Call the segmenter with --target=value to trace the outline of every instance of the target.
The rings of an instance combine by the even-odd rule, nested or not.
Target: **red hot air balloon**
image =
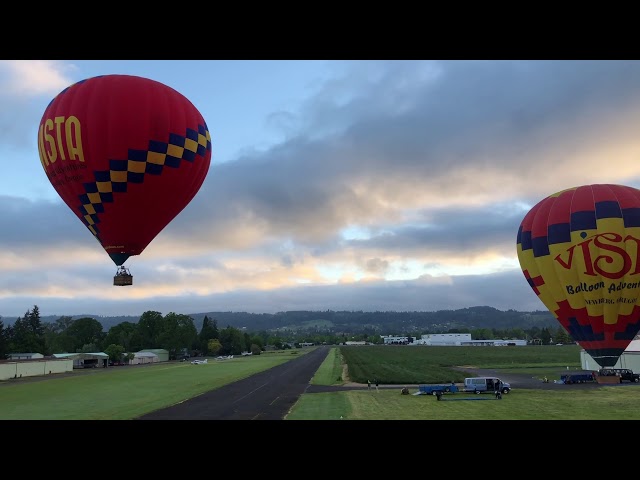
[[[607,184],[595,184],[575,187],[553,194],[536,204],[524,217],[517,234],[517,253],[524,275],[532,289],[574,340],[602,367],[613,367],[640,329],[640,190],[627,186]]]
[[[131,285],[132,278],[123,264],[130,256],[139,255],[148,245],[188,204],[200,189],[209,169],[211,157],[211,137],[203,117],[190,101],[177,91],[159,82],[136,76],[114,74],[94,77],[73,84],[57,95],[46,108],[41,120],[38,133],[39,156],[45,172],[55,190],[101,245],[119,269],[114,280],[114,285]]]

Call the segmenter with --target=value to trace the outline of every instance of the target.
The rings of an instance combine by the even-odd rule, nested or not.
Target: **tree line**
[[[55,353],[106,352],[114,363],[122,361],[125,355],[145,349],[167,349],[170,359],[177,359],[184,356],[227,355],[238,355],[246,351],[257,355],[269,344],[282,347],[282,340],[265,332],[259,332],[252,334],[234,327],[219,328],[216,319],[206,317],[199,332],[190,316],[171,312],[163,316],[159,311],[147,311],[142,314],[137,323],[123,322],[110,328],[106,333],[98,320],[89,317],[74,319],[68,316],[62,316],[53,322],[45,323],[41,321],[39,308],[35,304],[32,310],[27,310],[24,316],[18,317],[13,325],[5,325],[0,316],[0,359],[5,359],[11,353],[40,353],[48,357]]]
[[[338,333],[317,328],[304,331],[284,329],[273,331],[263,330],[255,332],[230,326],[219,328],[217,319],[205,315],[199,332],[192,316],[171,312],[163,316],[159,311],[145,311],[136,322],[125,321],[112,326],[105,332],[102,323],[94,318],[88,317],[74,319],[69,316],[62,316],[53,322],[42,322],[38,306],[34,305],[33,309],[29,310],[12,325],[5,325],[0,316],[0,359],[4,359],[11,353],[41,353],[47,357],[55,353],[106,352],[114,363],[133,356],[133,352],[145,349],[167,349],[170,359],[178,359],[183,356],[238,355],[244,352],[258,354],[271,344],[278,350],[305,343],[337,345],[349,341],[362,341],[373,344],[383,344],[383,339],[377,326],[368,325],[356,332],[345,331]],[[531,344],[572,343],[572,339],[560,325],[557,329],[535,326],[527,329],[517,328],[450,328],[444,332],[440,329],[425,329],[393,333],[419,339],[422,334],[437,333],[470,333],[473,339],[525,339]]]

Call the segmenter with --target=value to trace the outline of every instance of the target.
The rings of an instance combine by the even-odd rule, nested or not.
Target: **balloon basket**
[[[114,276],[114,281],[113,285],[118,286],[125,286],[132,285],[133,283],[133,279],[132,275],[128,274],[119,274]]]

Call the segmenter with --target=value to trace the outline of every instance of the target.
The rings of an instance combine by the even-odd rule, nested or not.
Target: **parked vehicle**
[[[572,372],[560,375],[560,384],[578,384],[594,382],[596,381],[595,373],[591,371],[580,371],[576,372]]]
[[[507,382],[502,381],[499,377],[472,377],[470,378],[465,378],[464,391],[478,394],[483,393],[495,393],[495,386],[496,382],[500,381],[500,394],[508,394],[511,389],[511,385]]]
[[[618,376],[620,379],[620,383],[625,381],[637,383],[640,382],[640,374],[634,373],[631,369],[625,368],[603,368],[598,371],[598,376]]]
[[[455,393],[459,391],[458,387],[453,383],[448,384],[443,384],[435,385],[437,384],[427,385],[419,385],[418,390],[420,394],[435,395],[445,393]]]

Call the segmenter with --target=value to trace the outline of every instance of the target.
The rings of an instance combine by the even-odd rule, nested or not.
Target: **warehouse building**
[[[59,353],[51,355],[55,358],[60,359],[69,359],[73,360],[73,368],[85,368],[108,367],[108,356],[105,352],[77,353]]]
[[[451,334],[427,334],[420,336],[422,337],[409,344],[412,345],[447,346],[526,346],[528,341],[519,339],[510,339],[506,340],[502,339],[490,339],[472,340],[470,333],[453,333]]]
[[[64,359],[44,358],[36,359],[25,359],[14,361],[6,360],[0,362],[0,381],[32,376],[40,376],[73,371],[73,364],[71,360]]]
[[[471,333],[452,333],[450,334],[429,334],[421,335],[420,339],[414,341],[413,344],[421,345],[440,346],[449,346],[462,345],[463,342],[471,342]]]

